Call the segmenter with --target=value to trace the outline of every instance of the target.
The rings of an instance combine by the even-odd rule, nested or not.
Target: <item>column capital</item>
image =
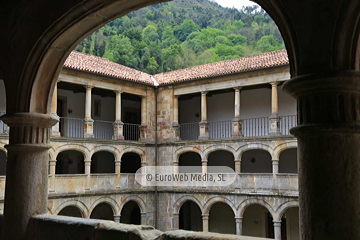
[[[113,92],[115,92],[117,94],[122,94],[124,92],[120,90],[113,90]]]
[[[201,95],[206,95],[208,92],[209,91],[201,91]]]
[[[236,91],[239,91],[244,87],[240,86],[236,86],[238,87],[234,87],[232,88]]]
[[[84,88],[89,89],[91,89],[95,87],[92,85],[84,85]]]
[[[235,217],[235,222],[237,223],[241,223],[243,220],[243,218],[241,217]]]
[[[273,87],[276,87],[279,83],[279,81],[276,81],[268,83]]]
[[[208,220],[209,218],[209,214],[202,214],[202,219],[204,220]]]

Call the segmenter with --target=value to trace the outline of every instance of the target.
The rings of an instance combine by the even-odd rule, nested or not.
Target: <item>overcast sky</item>
[[[244,6],[254,5],[257,4],[253,2],[248,0],[215,0],[218,4],[224,7],[234,7],[240,9]]]

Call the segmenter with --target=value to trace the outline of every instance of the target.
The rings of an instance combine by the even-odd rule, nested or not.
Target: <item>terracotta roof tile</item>
[[[211,77],[251,70],[269,67],[276,66],[284,65],[289,63],[287,54],[286,50],[280,50],[252,56],[218,62],[207,64],[179,70],[163,73],[153,75],[160,85],[202,78]]]
[[[207,64],[169,72],[157,74],[153,76],[159,84],[159,85],[198,79],[203,78],[219,76],[233,73],[237,73],[245,71],[289,64],[288,56],[286,50],[280,50],[261,54],[247,57],[224,61]],[[121,65],[100,57],[81,53],[73,51],[65,62],[64,66],[70,68],[91,72],[113,77],[154,85],[154,82],[149,74]]]
[[[64,66],[72,69],[81,70],[104,75],[123,79],[150,84],[155,84],[151,79],[151,75],[116,63],[110,61],[104,58],[99,57],[74,51],[72,51],[67,59],[64,64]]]

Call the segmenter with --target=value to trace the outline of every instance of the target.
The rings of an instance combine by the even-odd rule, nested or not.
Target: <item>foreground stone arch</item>
[[[141,197],[133,195],[126,197],[120,204],[119,213],[118,211],[119,215],[121,211],[126,203],[130,201],[133,201],[137,203],[140,209],[141,213],[142,214],[146,214],[146,206],[145,202]]]
[[[241,159],[244,152],[248,151],[249,150],[263,150],[268,152],[274,160],[274,153],[273,148],[269,145],[268,145],[261,143],[250,143],[243,146],[238,149],[236,155],[235,154],[235,159]]]
[[[299,147],[297,145],[297,141],[288,141],[290,142],[286,142],[279,145],[275,147],[274,152],[274,157],[275,159],[279,159],[281,152],[287,149],[295,148]]]
[[[257,198],[252,198],[244,201],[240,204],[237,210],[237,216],[238,216],[242,218],[247,207],[248,207],[251,205],[257,204],[262,206],[266,208],[270,213],[275,220],[274,216],[275,217],[276,216],[275,212],[269,203],[268,204],[265,200]]]
[[[86,204],[81,201],[73,200],[67,200],[56,207],[54,211],[53,209],[53,214],[58,215],[59,212],[66,207],[70,206],[74,206],[78,208],[79,208],[80,211],[83,217],[86,218],[90,215],[90,212]]]
[[[215,145],[210,147],[209,147],[203,151],[203,157],[204,155],[205,159],[208,159],[210,154],[216,151],[220,151],[221,150],[229,152],[233,154],[235,160],[237,153],[236,155],[236,150],[230,146],[226,145]]]
[[[119,211],[120,207],[116,200],[112,198],[108,197],[101,197],[99,198],[93,202],[89,208],[89,213],[91,214],[96,207],[97,206],[102,203],[107,203],[112,209],[115,216]]]
[[[174,205],[173,206],[175,215],[176,214],[179,214],[180,209],[183,204],[188,201],[192,201],[192,202],[196,203],[203,213],[203,206],[199,200],[195,197],[190,195],[186,195],[181,197],[174,203]]]
[[[203,209],[203,214],[209,214],[211,207],[216,203],[221,202],[227,204],[231,208],[234,213],[235,216],[237,216],[236,206],[235,205],[231,200],[226,197],[212,197],[204,204]]]

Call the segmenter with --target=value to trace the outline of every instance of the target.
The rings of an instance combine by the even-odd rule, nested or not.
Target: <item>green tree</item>
[[[185,19],[178,27],[175,27],[174,33],[177,38],[182,42],[184,42],[189,35],[193,32],[199,31],[199,27],[193,20],[189,19]]]

